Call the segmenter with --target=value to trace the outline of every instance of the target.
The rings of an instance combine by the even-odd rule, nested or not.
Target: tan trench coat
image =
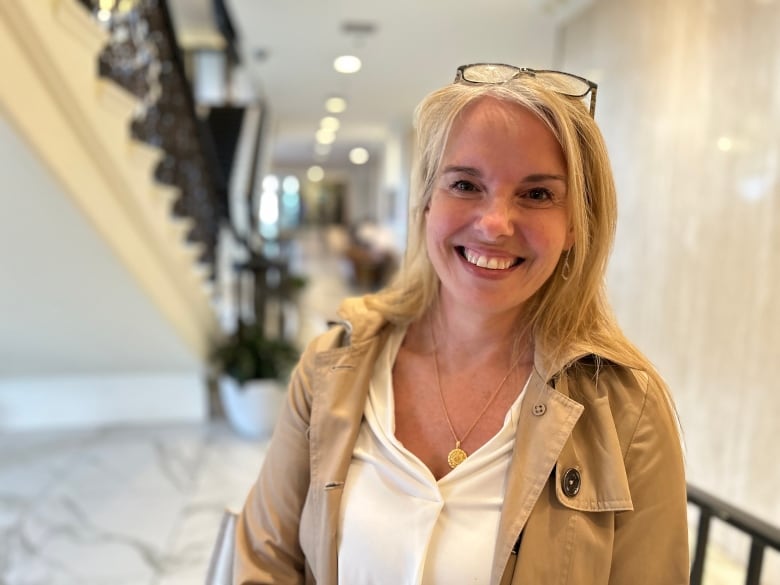
[[[492,567],[490,585],[681,585],[689,582],[685,479],[679,437],[673,411],[662,388],[654,386],[645,373],[615,364],[602,364],[596,384],[592,359],[585,356],[562,377],[538,372],[560,372],[560,368],[537,362],[521,411]],[[287,407],[282,412],[258,480],[249,495],[237,525],[234,579],[235,584],[338,584],[336,542],[341,495],[360,424],[374,363],[390,331],[380,316],[367,310],[355,299],[341,309],[348,324],[333,328],[310,345],[293,375]]]

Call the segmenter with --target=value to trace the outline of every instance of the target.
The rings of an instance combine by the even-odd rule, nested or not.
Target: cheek
[[[434,197],[426,211],[426,229],[433,238],[443,239],[449,237],[465,228],[469,224],[468,212],[463,206],[451,201]]]
[[[526,240],[531,246],[539,251],[547,251],[555,255],[562,252],[569,247],[573,241],[573,231],[569,229],[564,218],[559,218],[553,221],[546,221],[529,223],[523,233]]]
[[[426,210],[425,215],[425,230],[426,240],[430,250],[442,236],[444,231],[443,224],[443,217],[440,211],[440,206],[433,202],[432,202]]]
[[[436,255],[440,247],[442,239],[441,227],[435,216],[429,215],[425,225],[425,236],[426,244],[429,255]]]
[[[453,235],[457,232],[457,228],[453,224],[452,218],[451,214],[444,213],[441,205],[433,204],[426,214],[425,232],[424,232],[428,256],[438,273],[443,270],[448,258],[448,254]]]

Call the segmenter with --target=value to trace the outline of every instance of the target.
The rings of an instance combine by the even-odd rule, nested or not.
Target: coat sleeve
[[[681,443],[676,414],[666,389],[649,378],[640,415],[625,455],[625,462],[634,510],[616,514],[612,569],[609,581],[610,585],[681,585],[689,583],[689,561],[686,483]]]
[[[287,400],[280,413],[259,477],[249,493],[237,522],[233,578],[234,585],[296,585],[304,583],[306,563],[299,541],[299,523],[310,482],[308,437],[312,395],[311,385],[315,350],[313,343],[304,353],[291,378]]]

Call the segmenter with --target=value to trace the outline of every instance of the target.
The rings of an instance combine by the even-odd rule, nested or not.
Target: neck
[[[519,340],[519,316],[518,312],[504,313],[483,313],[448,307],[446,302],[440,301],[431,308],[427,317],[433,330],[439,355],[446,360],[448,356],[456,356],[456,360],[480,361],[489,359],[509,363],[519,358],[521,362],[532,361],[532,350],[528,334],[523,334]]]

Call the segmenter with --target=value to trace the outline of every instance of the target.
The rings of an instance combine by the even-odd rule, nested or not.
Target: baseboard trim
[[[0,379],[0,431],[39,430],[65,428],[90,428],[96,426],[169,422],[202,422],[208,418],[208,398],[204,376],[199,373],[152,373],[140,374]]]

